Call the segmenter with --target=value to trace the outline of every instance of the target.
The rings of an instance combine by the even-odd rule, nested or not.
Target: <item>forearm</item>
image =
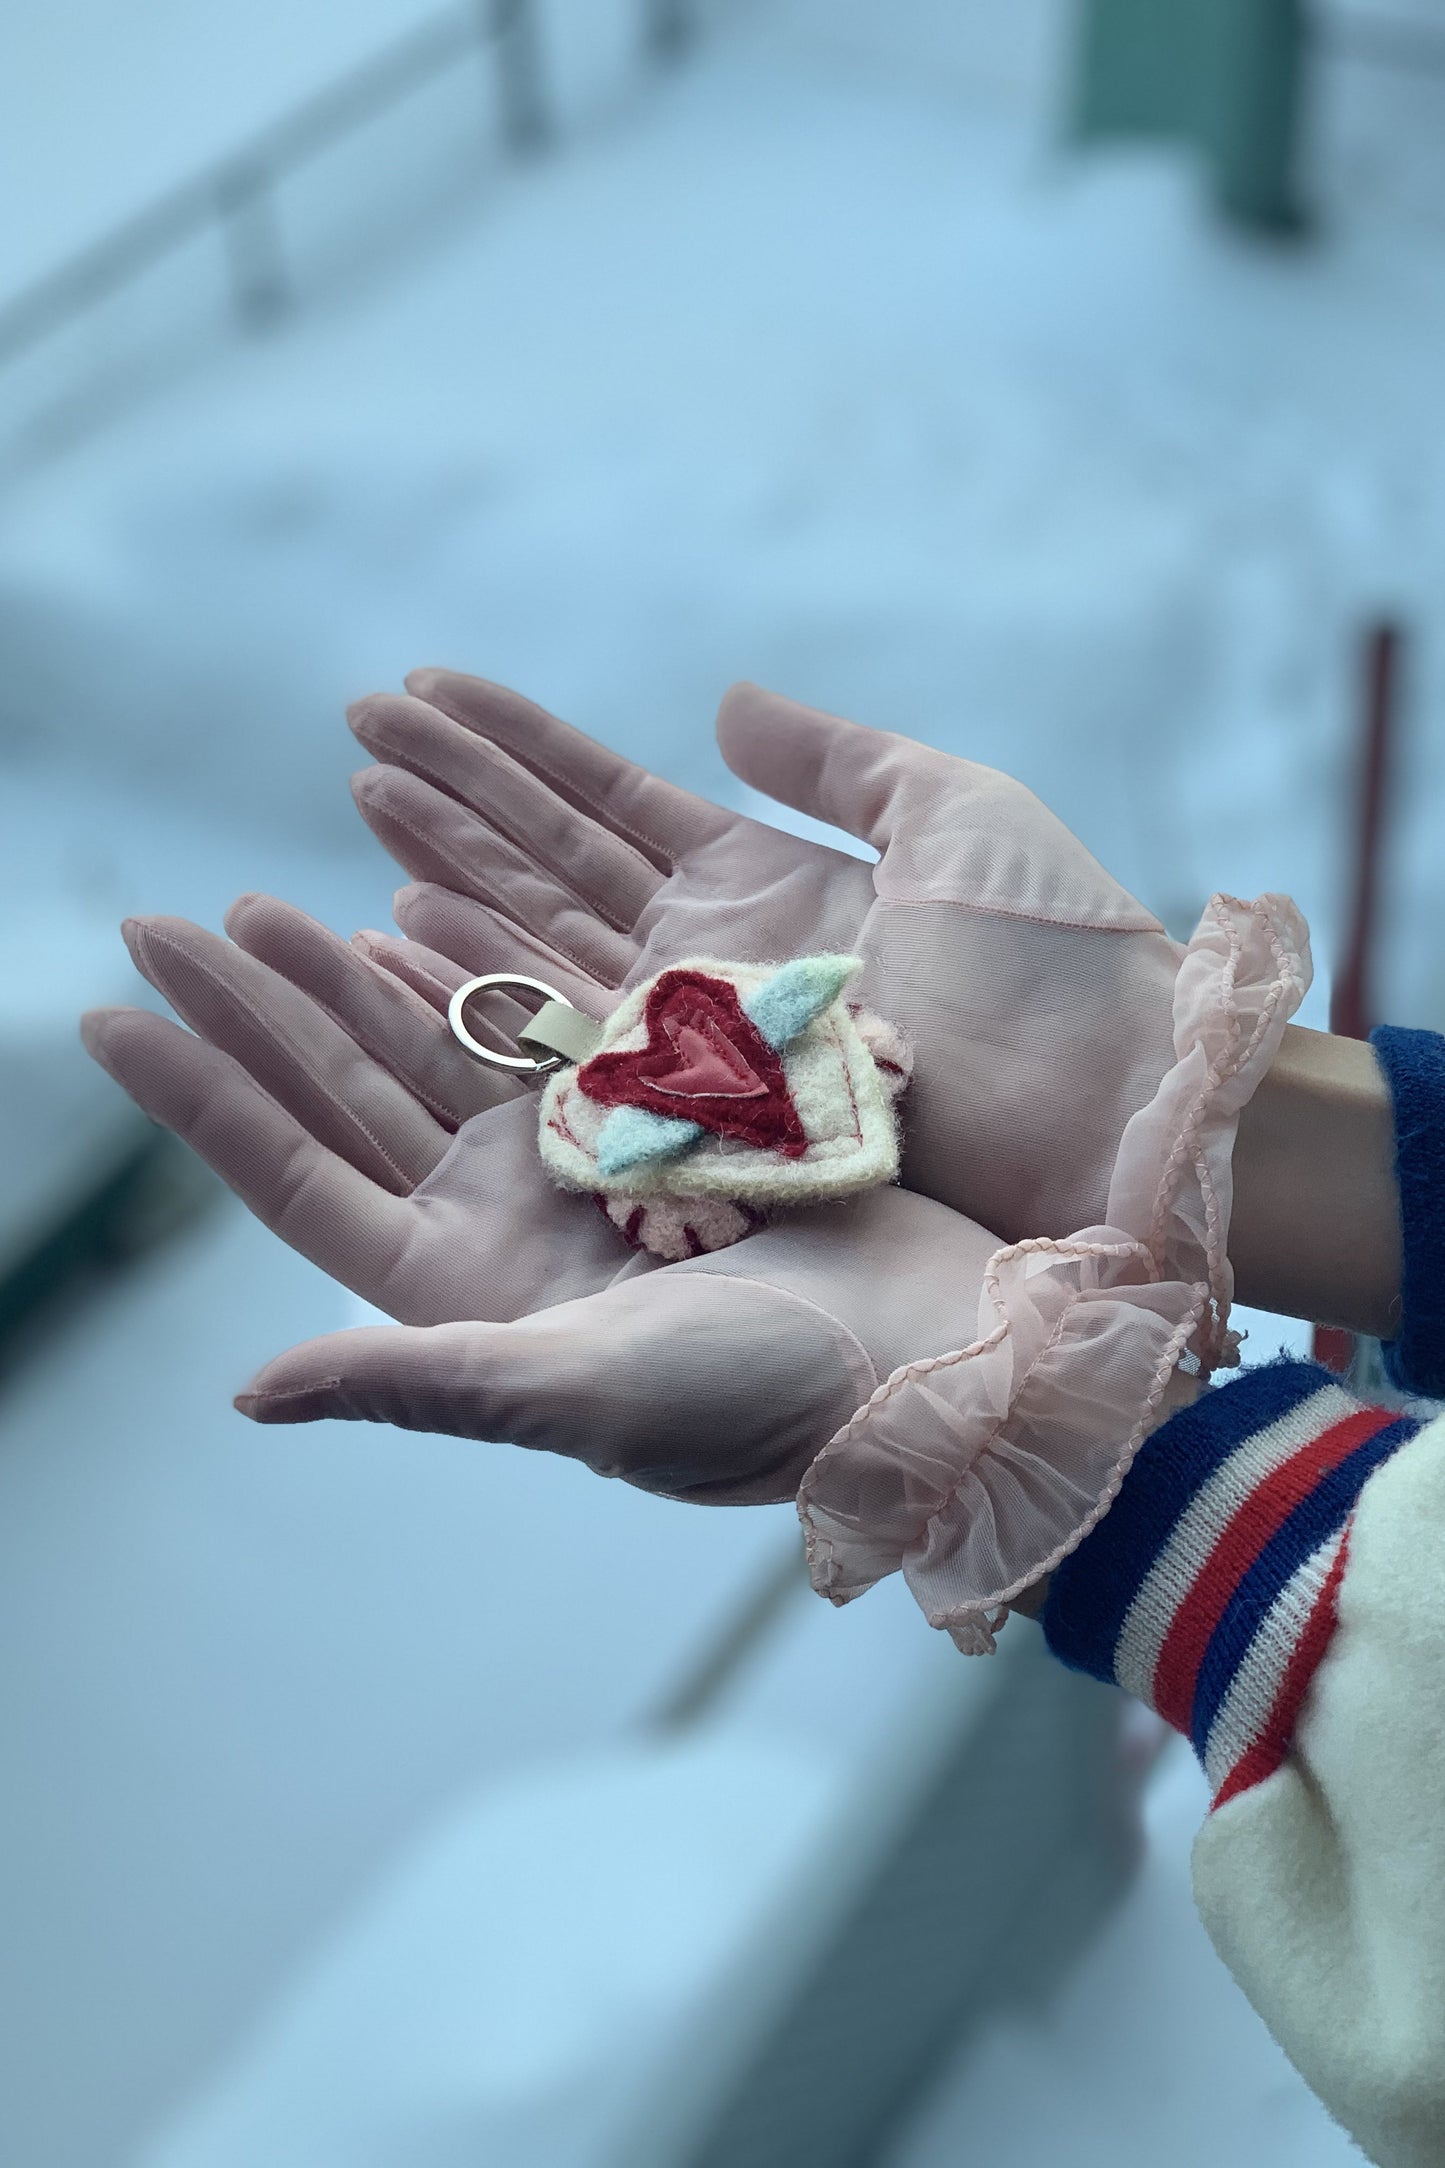
[[[1370,1044],[1292,1026],[1287,1027],[1278,1057],[1241,1116],[1233,1160],[1234,1196],[1229,1243],[1237,1300],[1260,1308],[1391,1339],[1400,1320],[1401,1237],[1392,1094]]]

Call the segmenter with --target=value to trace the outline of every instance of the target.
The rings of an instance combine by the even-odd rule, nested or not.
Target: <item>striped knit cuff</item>
[[[1426,1030],[1382,1026],[1371,1034],[1371,1044],[1391,1090],[1396,1143],[1395,1169],[1400,1201],[1402,1245],[1401,1325],[1397,1338],[1381,1348],[1388,1377],[1402,1391],[1430,1397],[1445,1395],[1445,1194],[1445,1038]]]
[[[1146,1439],[1113,1506],[1093,1534],[1055,1573],[1041,1621],[1049,1644],[1063,1662],[1126,1688],[1190,1738],[1209,1778],[1215,1807],[1273,1772],[1285,1757],[1306,1690],[1333,1631],[1351,1512],[1368,1476],[1421,1426],[1412,1418],[1360,1404],[1326,1370],[1309,1363],[1284,1360],[1255,1369],[1177,1413]]]

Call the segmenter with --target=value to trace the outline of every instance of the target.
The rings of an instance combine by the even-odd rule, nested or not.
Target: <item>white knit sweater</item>
[[[1394,1411],[1366,1409],[1314,1365],[1279,1363],[1212,1393],[1154,1433],[1101,1529],[1057,1575],[1043,1619],[1051,1646],[1066,1661],[1127,1686],[1194,1739],[1215,1798],[1193,1853],[1195,1901],[1215,1947],[1304,2078],[1379,2168],[1439,2168],[1445,2161],[1445,1417],[1423,1425]]]

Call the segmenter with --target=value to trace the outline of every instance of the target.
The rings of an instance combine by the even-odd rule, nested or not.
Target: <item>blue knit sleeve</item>
[[[1387,1375],[1400,1390],[1433,1398],[1445,1398],[1445,1038],[1430,1031],[1384,1025],[1371,1034],[1372,1045],[1389,1084],[1393,1102],[1402,1231],[1402,1320],[1398,1337],[1382,1348]]]

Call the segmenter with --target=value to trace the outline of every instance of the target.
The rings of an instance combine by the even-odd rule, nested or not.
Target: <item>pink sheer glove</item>
[[[506,689],[453,673],[425,669],[408,678],[413,697],[374,695],[351,710],[352,729],[383,764],[354,779],[359,808],[384,844],[420,885],[396,899],[404,931],[476,973],[494,968],[494,912],[510,920],[534,956],[563,954],[610,991],[632,984],[682,955],[713,954],[768,961],[817,950],[861,954],[868,967],[856,995],[900,1028],[916,1054],[906,1131],[904,1182],[998,1229],[1002,1237],[1065,1236],[1105,1218],[1122,1132],[1175,1061],[1173,995],[1183,950],[1021,783],[903,737],[853,725],[745,684],[727,694],[716,726],[723,756],[744,781],[875,846],[876,866],[724,810],[651,775]]]
[[[371,936],[350,947],[291,907],[248,896],[228,916],[229,942],[173,918],[131,922],[126,934],[138,966],[192,1029],[140,1009],[97,1011],[85,1020],[86,1044],[150,1115],[183,1136],[283,1239],[403,1324],[334,1334],[289,1351],[267,1366],[237,1404],[258,1420],[295,1422],[336,1415],[548,1448],[649,1489],[706,1503],[752,1503],[790,1499],[821,1445],[908,1355],[950,1348],[966,1335],[995,1238],[931,1201],[893,1189],[801,1212],[733,1249],[666,1267],[626,1251],[600,1214],[554,1188],[537,1161],[535,1100],[463,1054],[440,1013],[460,972],[411,945]],[[603,992],[549,956],[547,971],[596,1008]],[[523,968],[505,925],[491,930],[503,968]],[[504,1032],[521,1020],[503,1006],[490,1012]]]
[[[885,1383],[810,1469],[801,1494],[817,1585],[841,1602],[901,1566],[930,1615],[966,1647],[991,1646],[991,1623],[1010,1600],[1082,1540],[1112,1500],[1176,1362],[1188,1352],[1204,1374],[1228,1358],[1230,1162],[1239,1113],[1268,1067],[1309,979],[1307,929],[1287,898],[1213,898],[1188,949],[1181,949],[1024,787],[998,773],[744,687],[727,696],[717,726],[724,755],[746,781],[875,845],[876,868],[717,809],[650,776],[503,689],[443,672],[419,672],[407,699],[378,696],[352,712],[357,736],[388,763],[357,778],[357,799],[374,830],[422,885],[398,898],[399,921],[469,971],[497,970],[495,906],[538,960],[558,950],[615,989],[698,950],[768,960],[820,948],[849,948],[867,961],[863,999],[903,1030],[915,1053],[904,1171],[908,1184],[996,1225],[1015,1245],[987,1275],[975,1337]]]

